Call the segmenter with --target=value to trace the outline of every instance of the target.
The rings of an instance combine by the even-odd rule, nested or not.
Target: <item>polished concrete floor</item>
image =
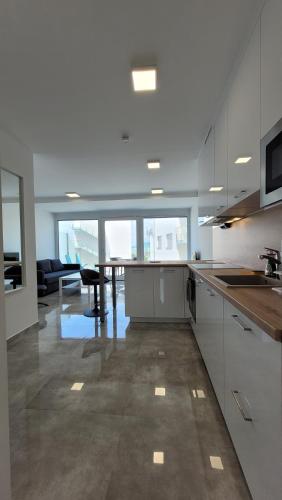
[[[87,295],[65,295],[61,300],[56,293],[45,298],[50,307],[40,308],[40,325],[31,328],[11,342],[8,349],[12,462],[12,478],[13,500],[246,500],[251,499],[192,332],[185,326],[148,324],[131,327],[124,313],[122,289],[119,294],[117,314],[110,312],[102,328],[99,321],[82,315],[87,302]]]

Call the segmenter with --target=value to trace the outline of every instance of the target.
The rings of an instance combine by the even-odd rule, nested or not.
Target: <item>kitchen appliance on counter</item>
[[[261,192],[260,190],[261,208],[277,202],[282,201],[282,118],[276,124],[265,136],[261,141]]]

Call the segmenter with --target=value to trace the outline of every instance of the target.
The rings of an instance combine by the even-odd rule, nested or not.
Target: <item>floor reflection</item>
[[[83,312],[88,305],[87,294],[66,294],[60,299],[56,293],[45,298],[49,306],[39,310],[40,323],[15,339],[8,348],[13,500],[94,500],[172,500],[249,500],[249,496],[239,465],[194,338],[188,326],[151,324],[130,325],[124,313],[124,296],[121,290],[118,295],[117,310],[112,311],[110,291],[108,286],[108,316],[103,324],[96,318],[84,317]]]

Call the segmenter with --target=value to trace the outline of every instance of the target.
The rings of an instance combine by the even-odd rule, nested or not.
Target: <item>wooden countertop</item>
[[[219,283],[213,276],[220,275],[255,274],[253,271],[246,269],[211,269],[199,270],[195,269],[190,265],[191,269],[207,282],[219,293],[252,320],[275,340],[282,343],[282,297],[269,288],[231,288]]]

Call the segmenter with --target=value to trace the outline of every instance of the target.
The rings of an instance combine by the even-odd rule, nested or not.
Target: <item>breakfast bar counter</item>
[[[102,323],[105,319],[105,309],[104,290],[104,286],[105,268],[111,268],[112,276],[112,292],[113,308],[116,309],[116,269],[122,267],[126,269],[141,269],[152,268],[151,269],[161,268],[174,269],[180,268],[184,269],[188,269],[188,265],[196,262],[191,260],[177,261],[149,261],[127,260],[112,260],[107,262],[96,264],[99,269],[100,279],[99,286],[100,284],[100,318]],[[207,262],[205,261],[196,261],[199,262]]]

